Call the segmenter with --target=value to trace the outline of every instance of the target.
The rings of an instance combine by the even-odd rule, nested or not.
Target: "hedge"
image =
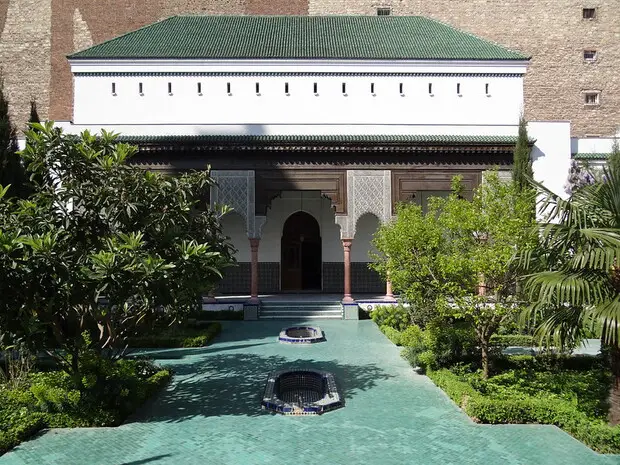
[[[428,371],[429,378],[439,387],[476,422],[492,424],[527,423],[551,424],[559,427],[599,453],[605,453],[616,454],[620,453],[620,426],[610,426],[601,420],[590,419],[569,402],[561,399],[539,398],[528,396],[506,399],[486,397],[477,391],[468,383],[446,369],[435,371]]]
[[[164,369],[156,372],[147,378],[143,379],[140,385],[132,388],[129,383],[125,389],[126,393],[123,398],[125,402],[120,409],[107,410],[101,405],[95,405],[89,400],[83,403],[78,400],[74,408],[67,411],[41,411],[43,408],[32,395],[32,391],[27,387],[20,390],[10,390],[2,392],[0,398],[0,414],[3,429],[0,433],[0,456],[45,428],[62,428],[104,426],[115,426],[121,423],[128,415],[132,413],[150,397],[170,381],[172,375],[169,370]],[[54,377],[63,372],[48,372],[45,378]],[[59,392],[59,388],[52,386],[46,386],[51,391]]]
[[[203,347],[209,344],[215,337],[221,333],[222,325],[218,322],[209,322],[207,328],[192,328],[168,332],[163,332],[159,334],[152,334],[131,339],[129,343],[130,347],[135,348],[182,348]]]
[[[380,325],[380,330],[384,333],[389,340],[397,346],[401,344],[401,332],[388,325],[382,325],[381,327]]]
[[[525,347],[532,347],[534,343],[533,337],[529,335],[520,335],[495,335],[491,336],[490,340],[490,344],[493,346],[504,348],[512,346]]]

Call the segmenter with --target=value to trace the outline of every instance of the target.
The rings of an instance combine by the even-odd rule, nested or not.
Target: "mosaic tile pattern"
[[[405,465],[461,464],[502,465],[608,465],[620,463],[620,457],[598,455],[556,427],[539,425],[477,426],[426,377],[416,374],[399,355],[399,350],[383,336],[372,321],[325,320],[320,323],[327,337],[327,343],[301,347],[279,344],[276,337],[282,326],[282,321],[225,322],[221,338],[211,347],[195,349],[174,349],[153,351],[152,355],[162,364],[173,368],[176,374],[172,385],[125,425],[115,428],[52,430],[0,457],[0,465],[64,465],[173,464],[246,465],[294,463],[298,465],[330,464]],[[346,401],[347,407],[318,417],[275,416],[262,411],[260,404],[268,372],[300,366],[333,372]]]
[[[239,262],[238,266],[229,268],[224,271],[224,277],[220,283],[217,290],[217,294],[249,295],[251,282],[250,262]],[[279,273],[280,267],[280,263],[276,262],[259,262],[259,293],[266,294],[279,292],[280,288],[280,278]]]
[[[385,292],[385,284],[379,275],[374,271],[369,269],[367,263],[355,262],[351,262],[351,281],[352,293],[366,293],[381,294]],[[342,262],[323,262],[323,292],[330,293],[342,293],[344,285],[344,266]]]

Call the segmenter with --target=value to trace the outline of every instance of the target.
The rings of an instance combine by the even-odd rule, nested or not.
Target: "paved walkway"
[[[425,377],[416,375],[399,356],[399,350],[382,335],[371,321],[321,321],[328,342],[306,347],[283,345],[275,341],[283,322],[226,322],[221,339],[213,346],[203,349],[181,349],[153,352],[160,363],[173,367],[176,372],[175,380],[164,393],[125,425],[117,428],[54,430],[26,443],[0,458],[0,465],[15,464],[109,465],[168,464],[250,465],[259,464],[333,465],[366,464],[389,465],[422,464],[564,464],[620,464],[620,457],[598,455],[555,427],[534,425],[487,426],[474,424],[437,388]],[[287,367],[311,366],[335,372],[346,398],[346,407],[319,417],[287,417],[268,414],[260,411],[260,401],[267,373],[271,370]]]

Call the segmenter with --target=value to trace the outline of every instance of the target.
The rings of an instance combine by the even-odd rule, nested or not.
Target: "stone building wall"
[[[608,136],[614,134],[620,125],[620,29],[619,0],[598,0],[593,3],[574,0],[557,0],[550,2],[535,0],[436,0],[432,2],[417,0],[111,0],[0,0],[0,62],[15,121],[21,128],[27,118],[30,98],[37,98],[41,116],[59,120],[69,120],[72,116],[72,79],[65,56],[76,49],[100,42],[175,14],[376,14],[377,7],[389,7],[395,15],[422,15],[434,18],[532,56],[532,61],[526,80],[526,117],[531,120],[568,120],[572,122],[572,136],[599,135]],[[600,106],[585,106],[583,91],[601,91]],[[599,57],[594,63],[584,63],[583,49],[596,49]],[[597,19],[582,20],[582,8],[597,7]]]

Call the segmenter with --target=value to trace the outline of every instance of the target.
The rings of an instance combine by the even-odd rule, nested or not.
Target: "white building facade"
[[[172,172],[210,167],[218,185],[211,192],[211,202],[229,204],[234,210],[223,218],[223,227],[236,247],[238,264],[225,278],[217,292],[250,296],[255,301],[263,293],[311,291],[341,294],[345,304],[360,294],[391,295],[389,283],[385,283],[368,267],[372,236],[380,224],[390,221],[397,202],[412,201],[424,205],[430,195],[447,195],[453,175],[462,174],[467,194],[480,183],[485,169],[510,170],[523,100],[523,80],[529,58],[423,17],[225,17],[174,17],[69,56],[75,86],[74,121],[58,124],[70,132],[110,130],[118,133],[141,148],[134,162],[148,169]],[[529,122],[535,177],[557,193],[562,191],[576,142],[571,142],[569,121]]]

